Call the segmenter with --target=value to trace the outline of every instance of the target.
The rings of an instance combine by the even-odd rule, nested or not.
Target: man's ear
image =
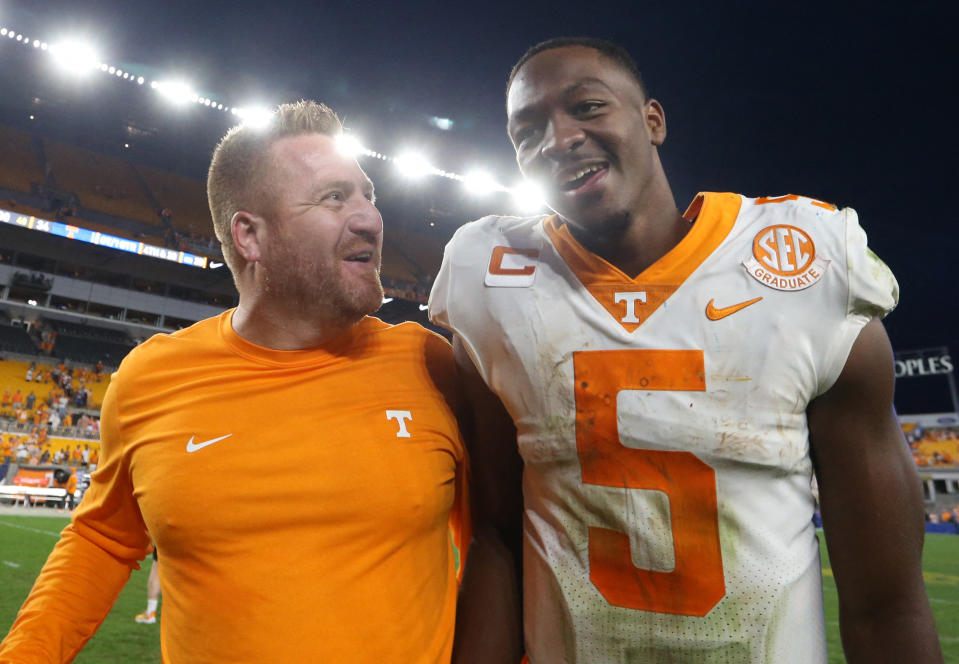
[[[240,210],[236,212],[231,219],[231,232],[234,245],[238,254],[248,263],[253,263],[260,260],[262,253],[261,245],[265,228],[263,219],[249,212]]]
[[[645,111],[645,119],[650,135],[652,143],[657,146],[661,146],[665,141],[667,132],[666,127],[665,113],[660,103],[653,98],[646,104]]]

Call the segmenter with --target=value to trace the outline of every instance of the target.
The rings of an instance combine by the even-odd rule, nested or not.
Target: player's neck
[[[604,235],[586,231],[570,224],[570,231],[583,246],[631,277],[637,276],[659,260],[684,238],[690,227],[677,208],[667,185],[664,191],[646,197],[628,213],[624,213],[624,220],[619,224],[610,224],[615,231]]]

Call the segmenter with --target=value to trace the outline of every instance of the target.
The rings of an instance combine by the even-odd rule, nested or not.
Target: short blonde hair
[[[337,137],[342,131],[342,125],[335,112],[326,105],[312,101],[302,100],[296,103],[282,104],[276,109],[267,127],[255,128],[241,124],[230,129],[214,150],[207,178],[207,194],[215,232],[228,265],[233,272],[240,261],[232,240],[231,223],[234,214],[241,209],[262,212],[271,210],[274,196],[268,171],[269,163],[268,154],[272,145],[282,138],[314,133]]]

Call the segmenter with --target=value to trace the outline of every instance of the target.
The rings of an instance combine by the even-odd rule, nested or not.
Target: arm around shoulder
[[[811,446],[819,485],[822,515],[831,564],[839,593],[841,638],[848,662],[943,662],[922,575],[922,551],[924,535],[924,514],[919,478],[892,407],[894,374],[890,343],[881,322],[875,318],[862,329],[835,384],[807,407]]]
[[[488,388],[478,373],[460,341],[455,339],[454,350],[466,404],[463,426],[470,457],[474,533],[467,558],[458,604],[453,661],[457,664],[518,664],[523,652],[521,587],[522,541],[522,465],[516,445],[516,431],[500,400]]]

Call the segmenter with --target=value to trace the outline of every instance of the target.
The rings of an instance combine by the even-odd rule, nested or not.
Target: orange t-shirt
[[[160,633],[164,662],[449,662],[457,591],[450,526],[461,552],[468,541],[465,451],[450,402],[455,372],[449,343],[414,323],[391,326],[369,317],[323,348],[300,351],[274,351],[246,342],[231,329],[232,310],[171,335],[157,335],[129,354],[112,380],[103,404],[101,461],[90,486],[0,649],[0,662],[68,661],[95,631],[136,562],[156,543],[161,558],[160,579],[164,599]]]

